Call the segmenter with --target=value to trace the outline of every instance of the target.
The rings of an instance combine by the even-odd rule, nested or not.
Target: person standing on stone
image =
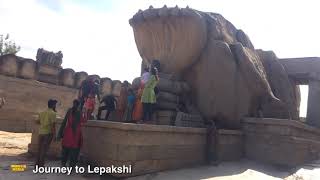
[[[125,119],[123,120],[126,122],[132,122],[132,116],[135,100],[136,99],[135,95],[133,91],[133,89],[129,89],[128,91],[127,104],[126,110],[124,116]]]
[[[141,101],[143,104],[143,122],[148,122],[152,120],[152,116],[156,102],[156,95],[154,90],[159,80],[157,68],[152,68],[151,71],[151,76],[149,81],[145,84],[142,95],[141,100]]]
[[[117,114],[119,120],[123,120],[124,113],[127,105],[127,100],[129,84],[128,81],[124,81],[121,88],[120,95],[118,103]]]
[[[56,107],[57,101],[55,100],[50,99],[48,102],[48,109],[45,111],[40,113],[39,116],[37,123],[40,124],[39,129],[39,136],[38,149],[38,153],[36,157],[36,165],[43,167],[45,163],[45,157],[49,149],[52,139],[55,139],[55,132],[56,114]]]
[[[81,128],[82,124],[86,122],[86,118],[83,116],[85,116],[79,108],[80,103],[78,100],[74,100],[72,108],[70,108],[67,112],[63,121],[60,127],[58,135],[58,139],[62,139],[62,152],[61,163],[64,168],[69,160],[69,166],[73,167],[77,164],[80,151],[81,146],[82,148],[83,140]]]
[[[86,118],[89,119],[93,119],[93,115],[92,114],[95,108],[95,103],[96,103],[95,99],[96,100],[94,95],[93,94],[89,94],[85,101],[85,105],[84,103]]]
[[[142,120],[143,116],[143,105],[141,101],[141,99],[143,91],[143,87],[141,86],[140,86],[136,93],[136,98],[133,111],[132,115],[132,119],[134,122],[138,122]]]
[[[100,102],[100,84],[99,80],[95,80],[91,78],[84,80],[81,84],[78,97],[79,97],[80,103],[80,109],[83,109],[85,102],[89,95],[90,94],[92,94],[95,98],[97,95],[97,97]]]
[[[112,112],[116,109],[117,103],[117,101],[115,97],[113,97],[115,96],[111,94],[109,95],[104,96],[100,102],[100,103],[104,103],[104,106],[99,107],[98,112],[97,119],[100,120],[101,118],[101,114],[102,110],[107,110],[105,117],[105,120],[108,120],[108,118],[111,112]]]

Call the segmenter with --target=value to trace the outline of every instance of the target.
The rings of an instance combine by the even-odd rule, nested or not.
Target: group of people
[[[94,110],[95,102],[97,97],[100,103],[104,103],[104,106],[99,107],[98,112],[98,119],[101,119],[101,111],[106,110],[105,120],[108,120],[110,113],[117,109],[117,117],[121,119],[125,122],[146,123],[151,121],[156,101],[156,94],[157,90],[156,86],[159,80],[157,67],[152,65],[142,74],[140,85],[136,94],[133,89],[129,88],[129,83],[125,81],[121,89],[120,96],[118,100],[112,94],[105,96],[100,100],[99,81],[92,79],[88,79],[83,82],[80,89],[78,98],[73,101],[72,107],[67,110],[63,121],[56,136],[56,119],[57,115],[56,108],[57,100],[51,99],[48,102],[48,109],[39,114],[38,122],[39,126],[39,134],[38,153],[36,159],[36,166],[44,166],[46,154],[52,141],[58,141],[62,139],[61,143],[62,147],[61,158],[61,165],[66,166],[68,161],[71,167],[75,166],[77,163],[80,151],[83,141],[81,127],[87,120],[92,118],[92,114]]]
[[[72,107],[67,110],[65,117],[56,136],[56,116],[57,118],[56,108],[57,100],[50,99],[48,102],[48,109],[40,113],[38,118],[39,130],[38,153],[36,157],[36,165],[43,167],[45,163],[45,158],[52,140],[55,141],[59,141],[62,139],[62,143],[61,162],[62,166],[66,166],[67,162],[69,162],[69,166],[73,167],[77,164],[78,158],[82,144],[82,135],[81,128],[82,124],[86,122],[87,118],[86,114],[82,112],[80,108],[81,103],[78,99],[74,99]]]
[[[156,86],[159,80],[158,73],[158,68],[154,65],[149,66],[151,67],[145,69],[140,79],[140,84],[138,89],[136,92],[132,89],[127,81],[123,82],[120,92],[120,95],[117,99],[113,94],[109,94],[100,99],[99,92],[99,81],[92,82],[90,86],[90,81],[83,83],[80,89],[80,98],[84,105],[84,109],[87,113],[88,119],[93,119],[94,117],[92,114],[94,110],[95,101],[97,96],[100,103],[105,105],[100,106],[98,109],[97,119],[99,120],[103,119],[108,120],[112,112],[115,112],[116,118],[117,120],[122,122],[141,123],[150,122],[155,108],[156,100],[157,88]],[[106,114],[104,118],[101,117],[102,111],[106,111]]]

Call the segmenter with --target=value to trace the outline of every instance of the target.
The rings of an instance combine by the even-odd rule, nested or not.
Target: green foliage
[[[0,35],[0,55],[12,54],[16,54],[20,49],[20,46],[17,46],[14,41],[10,40],[9,34],[5,34],[7,35]]]

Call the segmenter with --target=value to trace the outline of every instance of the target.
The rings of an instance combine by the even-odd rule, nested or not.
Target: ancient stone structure
[[[202,12],[188,8],[169,8],[165,7],[159,9],[149,8],[134,15],[130,22],[133,29],[138,50],[143,60],[142,69],[146,67],[155,59],[160,61],[160,80],[158,84],[157,111],[154,115],[155,123],[162,126],[122,123],[120,119],[112,119],[119,122],[91,121],[84,125],[84,139],[83,154],[88,163],[99,166],[122,165],[132,165],[133,174],[115,174],[115,176],[131,176],[201,164],[206,161],[209,155],[213,155],[217,161],[237,160],[243,157],[278,165],[295,166],[320,158],[320,102],[320,58],[307,58],[280,59],[271,51],[256,50],[249,38],[243,31],[236,28],[219,14]],[[101,78],[97,75],[89,75],[85,72],[75,72],[71,69],[62,69],[62,53],[54,53],[39,49],[36,61],[11,55],[0,56],[0,99],[5,97],[6,103],[0,110],[0,130],[20,132],[33,132],[32,141],[29,145],[29,153],[37,153],[38,139],[38,125],[34,125],[37,113],[45,109],[48,98],[59,99],[58,116],[63,117],[67,108],[71,106],[72,100],[77,97],[80,84],[87,78],[96,79],[101,82],[101,95],[113,94],[118,98],[123,83],[109,78]],[[298,119],[300,96],[298,84],[309,84],[309,91],[307,123],[292,120]],[[56,156],[60,154],[61,146],[60,142],[53,142],[49,154]],[[132,83],[132,88],[138,90],[141,78],[136,78]],[[213,122],[218,126],[205,126],[205,122]],[[60,117],[57,126],[61,123]]]
[[[169,126],[141,125],[113,122],[97,121],[93,120],[86,123],[84,129],[84,144],[82,152],[88,163],[99,166],[109,166],[113,165],[117,166],[128,165],[132,165],[133,174],[112,174],[115,176],[132,176],[166,170],[192,166],[205,163],[206,153],[205,155],[206,141],[206,129],[200,128],[190,128]],[[211,143],[218,145],[212,149],[212,153],[218,153],[218,160],[236,160],[243,157],[243,152],[237,151],[237,146],[243,144],[243,137],[241,131],[229,130],[221,130],[217,132],[219,136],[220,141],[216,143]],[[32,140],[29,146],[29,152],[33,154],[37,152],[38,140],[38,128],[36,124],[32,136]],[[58,142],[52,142],[49,154],[56,157],[61,155],[61,144]],[[59,120],[57,126],[59,127],[62,120]]]
[[[309,85],[308,101],[307,118],[307,124],[320,128],[320,110],[319,112],[320,105],[319,101],[320,101],[320,57],[305,57],[303,58],[296,58],[280,59],[280,63],[284,66],[288,74],[294,85]],[[299,95],[296,96],[299,98]]]
[[[137,12],[129,22],[133,29],[136,43],[139,52],[143,60],[142,67],[148,65],[152,60],[156,59],[161,62],[161,69],[163,73],[172,74],[176,80],[183,81],[191,87],[191,98],[193,103],[197,108],[203,117],[208,120],[216,120],[222,127],[229,128],[240,128],[240,119],[246,116],[257,117],[262,113],[264,117],[298,119],[298,109],[299,101],[296,85],[291,83],[287,73],[284,70],[282,64],[278,62],[278,57],[271,55],[267,52],[255,50],[253,44],[245,33],[235,27],[221,15],[214,13],[207,13],[188,8],[178,8],[180,7],[169,8],[165,6],[159,9],[153,8],[152,5],[149,9]],[[279,82],[275,77],[280,76],[281,80]]]
[[[56,53],[45,50],[43,48],[39,48],[37,52],[36,59],[38,63],[42,65],[43,64],[49,65],[57,67],[61,67],[63,55],[61,51],[60,51]]]
[[[55,64],[44,64],[44,62],[51,62],[44,59],[45,55],[41,55],[41,62],[12,55],[5,55],[0,57],[0,99],[4,98],[6,100],[6,104],[1,108],[0,115],[0,130],[19,132],[31,132],[33,122],[37,117],[38,113],[46,109],[48,99],[53,98],[58,100],[58,117],[64,117],[66,110],[72,105],[72,101],[78,97],[78,89],[85,78],[92,78],[100,80],[100,77],[96,75],[89,75],[85,72],[76,72],[71,69],[64,69],[61,67],[56,67]],[[112,93],[119,97],[121,83],[120,81],[116,81],[116,85],[112,86],[112,81],[108,78],[101,78],[101,96]]]
[[[319,158],[320,146],[320,130],[317,128],[311,127],[298,121],[294,121],[279,119],[265,119],[247,118],[242,123],[244,135],[245,135],[244,148],[245,155],[247,158],[278,165],[294,167],[311,161]]]

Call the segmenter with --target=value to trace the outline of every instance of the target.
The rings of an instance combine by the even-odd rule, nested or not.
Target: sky
[[[12,39],[22,48],[18,55],[23,57],[35,59],[37,49],[42,48],[52,51],[62,51],[64,56],[62,67],[71,68],[77,71],[85,71],[91,74],[97,74],[101,77],[108,77],[115,80],[127,80],[132,81],[135,77],[139,76],[141,59],[136,48],[132,29],[127,21],[140,9],[145,10],[151,5],[155,7],[162,7],[166,4],[169,7],[175,6],[184,7],[188,6],[202,11],[219,13],[235,25],[238,29],[242,29],[248,34],[256,49],[273,50],[279,58],[314,56],[320,56],[320,34],[320,25],[319,21],[320,13],[318,9],[320,4],[315,0],[233,0],[0,0],[0,34],[9,33]],[[301,116],[305,116],[306,112],[307,86],[301,87],[302,95]]]

